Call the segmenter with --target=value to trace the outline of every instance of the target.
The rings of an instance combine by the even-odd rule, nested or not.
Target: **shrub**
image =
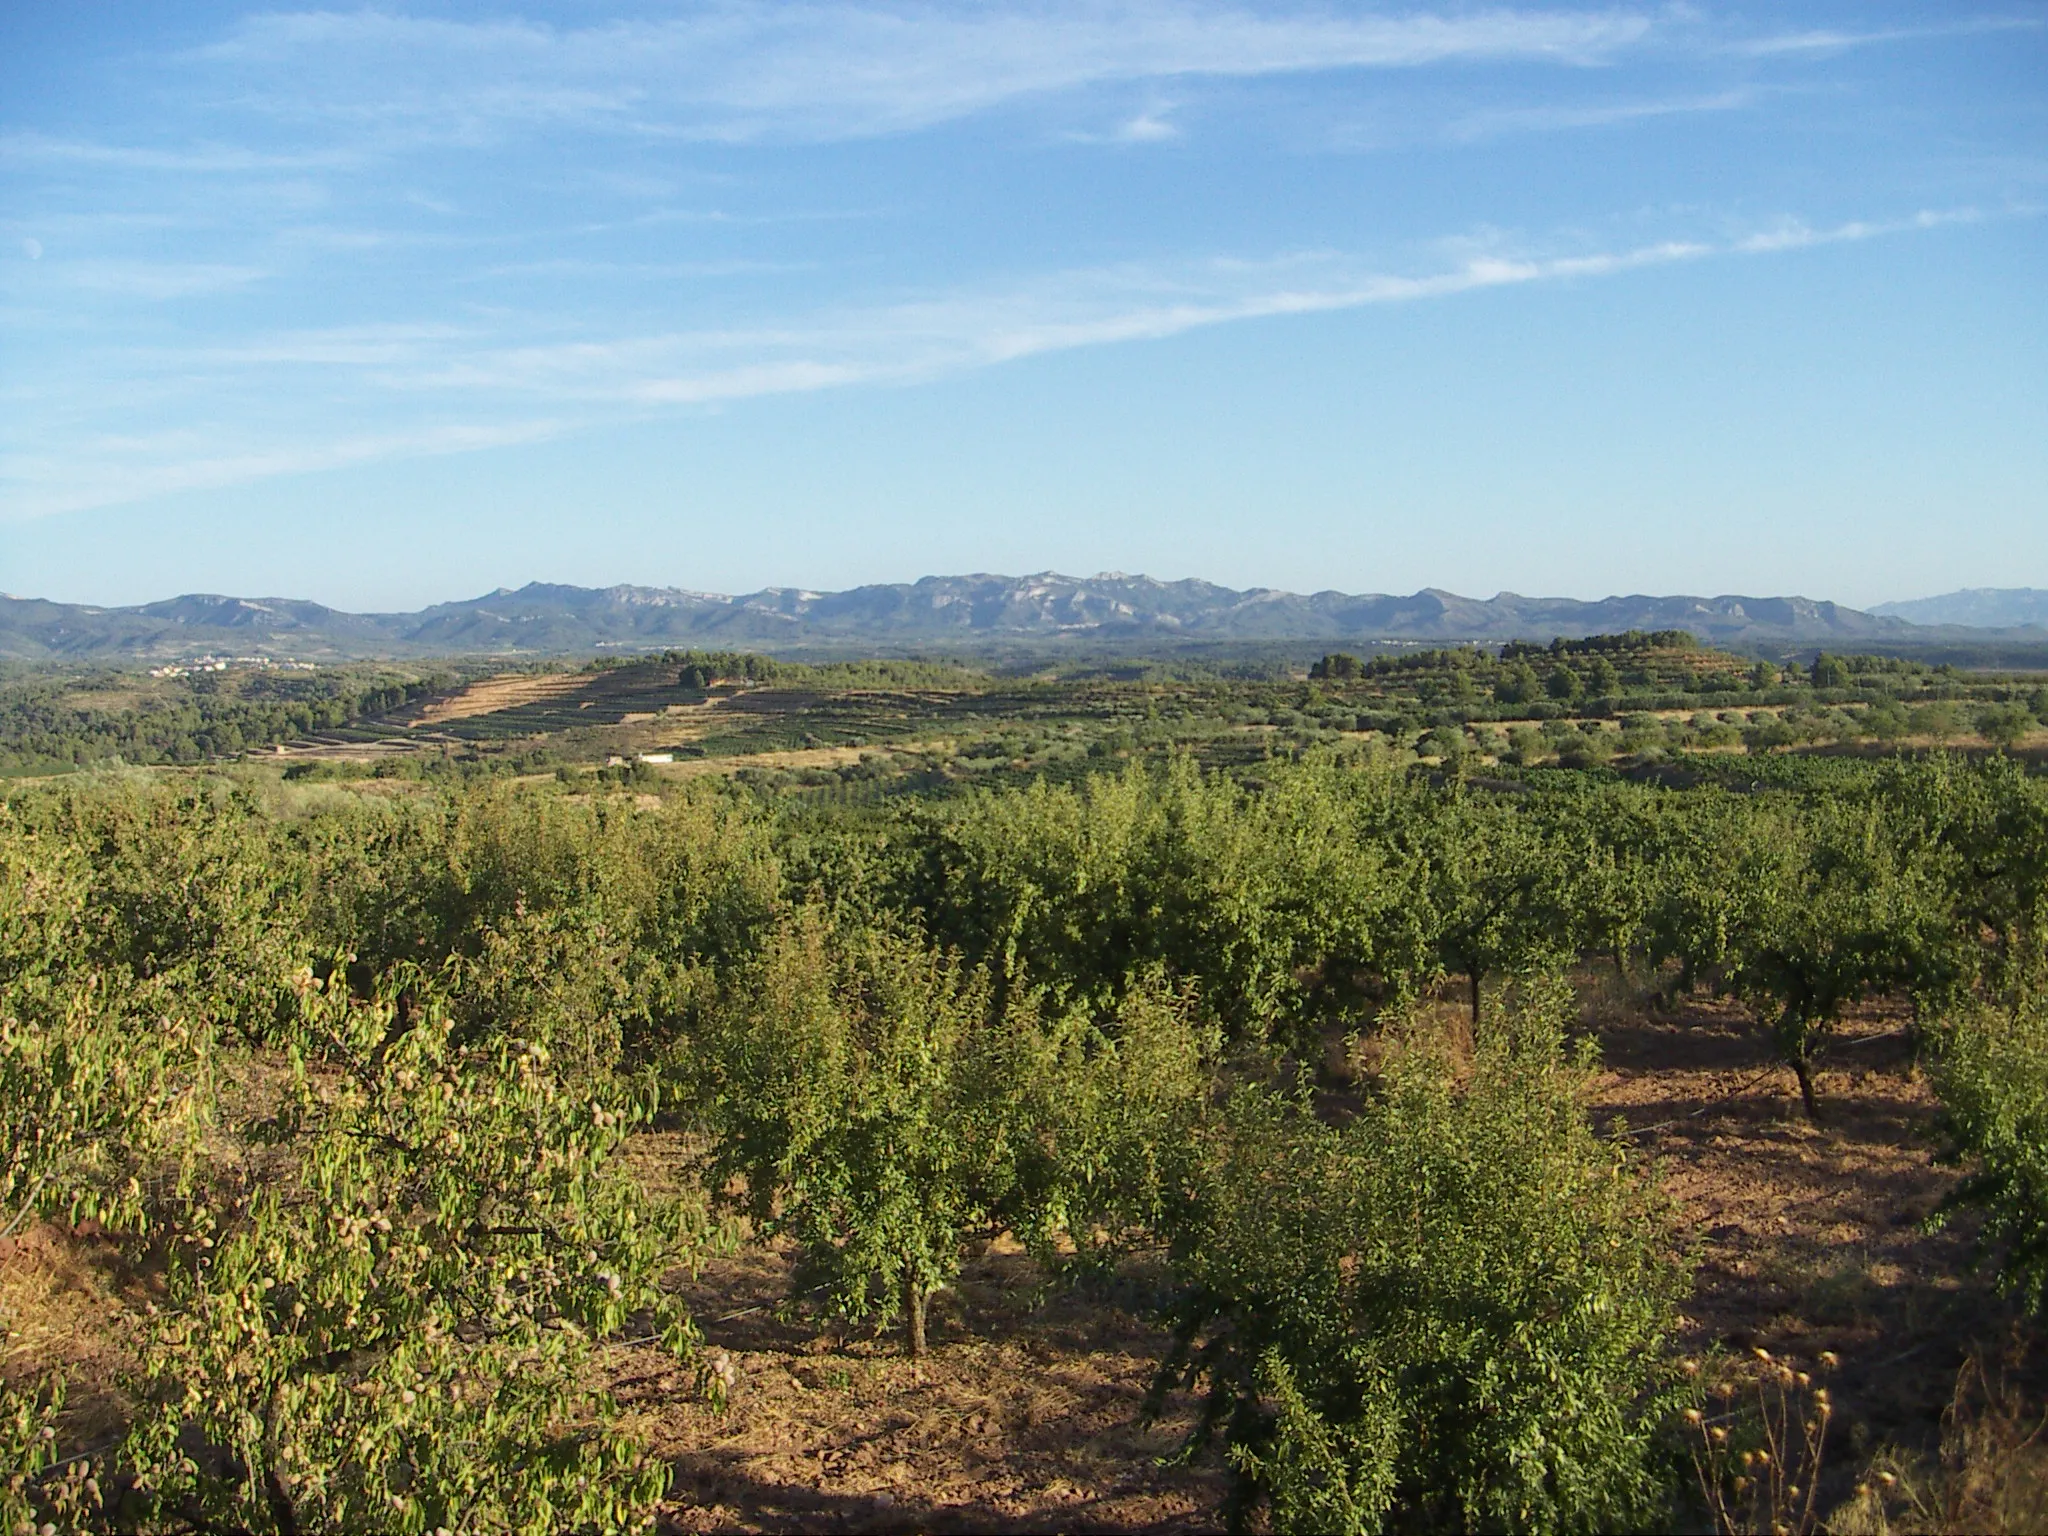
[[[1222,1434],[1240,1478],[1231,1513],[1237,1524],[1265,1497],[1277,1530],[1372,1532],[1398,1525],[1435,1529],[1565,1530],[1625,1527],[1653,1515],[1660,1491],[1654,1436],[1676,1399],[1659,1360],[1685,1277],[1673,1259],[1661,1205],[1625,1154],[1593,1137],[1581,1113],[1582,1068],[1566,1062],[1561,1041],[1570,993],[1561,982],[1541,982],[1481,1032],[1471,1079],[1461,1086],[1445,1056],[1417,1042],[1395,1053],[1383,1095],[1343,1127],[1324,1126],[1303,1105],[1254,1088],[1229,1100],[1190,1205],[1174,1221],[1171,1259],[1182,1290],[1169,1311],[1175,1344],[1154,1385],[1153,1404],[1182,1383],[1207,1386],[1193,1445]]]
[[[1934,1072],[1955,1151],[1973,1161],[1974,1169],[1949,1202],[1984,1208],[1983,1244],[1998,1257],[2000,1286],[2038,1313],[2048,1309],[2048,1007],[2036,998],[2009,1012],[1981,1006],[1965,1010],[1949,1026]]]
[[[813,912],[782,933],[716,1009],[703,1044],[702,1086],[719,1140],[705,1183],[713,1189],[744,1180],[743,1203],[761,1235],[789,1234],[802,1246],[803,1282],[828,1291],[832,1308],[850,1319],[907,1317],[910,1350],[925,1353],[926,1302],[956,1274],[963,1233],[987,1222],[1001,1191],[1006,1127],[975,1112],[986,1081],[981,1024],[991,1006],[987,977],[927,950],[918,941],[880,931],[834,932]]]
[[[135,982],[123,969],[93,965],[87,943],[92,877],[76,850],[61,840],[22,830],[0,807],[0,1238],[39,1214],[96,1220],[111,1228],[140,1231],[148,1224],[146,1184],[189,1163],[208,1094],[209,1039],[206,1030],[176,1021],[183,990],[164,981]]]
[[[2017,745],[2031,732],[2035,724],[2033,716],[2023,705],[2007,704],[1988,708],[1978,713],[1974,723],[1979,734],[1994,745],[2008,750]]]

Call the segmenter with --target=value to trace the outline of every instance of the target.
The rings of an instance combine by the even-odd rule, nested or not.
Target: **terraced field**
[[[414,727],[438,725],[449,721],[464,720],[564,697],[580,690],[588,680],[583,674],[561,673],[524,676],[512,675],[487,679],[387,717]]]

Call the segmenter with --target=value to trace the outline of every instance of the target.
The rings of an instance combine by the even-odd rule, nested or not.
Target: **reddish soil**
[[[789,1293],[786,1261],[757,1252],[713,1265],[690,1289],[711,1346],[729,1352],[740,1376],[723,1415],[694,1399],[683,1375],[621,1360],[618,1383],[649,1438],[677,1469],[670,1530],[1215,1530],[1227,1476],[1213,1457],[1189,1467],[1169,1464],[1192,1407],[1183,1399],[1164,1424],[1142,1427],[1138,1410],[1163,1342],[1136,1312],[1052,1289],[1019,1253],[998,1252],[973,1265],[935,1324],[931,1359],[914,1367],[892,1338],[832,1334],[821,1321],[775,1307]],[[1840,1356],[1827,1452],[1831,1504],[1881,1445],[1928,1451],[1966,1359],[2004,1359],[2015,1316],[1969,1267],[1973,1224],[1966,1214],[1941,1232],[1923,1225],[1960,1176],[1938,1162],[1938,1104],[1913,1059],[1902,1012],[1877,1006],[1849,1020],[1829,1047],[1820,1081],[1824,1122],[1807,1121],[1790,1074],[1773,1064],[1766,1039],[1738,1007],[1699,999],[1664,1018],[1603,983],[1587,983],[1587,1016],[1604,1049],[1591,1107],[1604,1132],[1625,1135],[1656,1162],[1699,1268],[1683,1336],[1691,1352],[1741,1354],[1757,1346],[1811,1364],[1824,1349]]]
[[[1822,1121],[1806,1118],[1791,1073],[1775,1064],[1762,1031],[1735,1005],[1695,1000],[1668,1018],[1594,1002],[1605,1067],[1595,1085],[1595,1121],[1618,1118],[1660,1166],[1663,1186],[1675,1198],[1698,1264],[1686,1335],[1695,1351],[1765,1349],[1811,1367],[1824,1350],[1839,1356],[1827,1458],[1840,1477],[1886,1444],[1917,1452],[1932,1448],[1966,1360],[2010,1361],[2018,1317],[1972,1266],[1976,1220],[1965,1210],[1938,1231],[1927,1225],[1962,1176],[1940,1160],[1939,1105],[1914,1057],[1904,1009],[1874,1005],[1848,1020],[1829,1044],[1819,1080]]]
[[[614,1386],[653,1445],[676,1469],[667,1530],[1191,1531],[1212,1529],[1226,1483],[1214,1459],[1191,1467],[1168,1465],[1188,1426],[1187,1403],[1179,1402],[1157,1425],[1140,1424],[1140,1407],[1160,1355],[1161,1336],[1128,1311],[1043,1286],[1043,1277],[1013,1245],[1001,1244],[964,1270],[960,1285],[933,1302],[930,1356],[921,1364],[909,1360],[897,1338],[827,1331],[778,1306],[789,1293],[788,1266],[781,1256],[756,1252],[716,1264],[688,1290],[712,1350],[727,1352],[739,1374],[723,1413],[694,1398],[684,1372],[620,1360]]]
[[[728,1352],[737,1374],[729,1408],[717,1413],[696,1394],[691,1378],[650,1350],[619,1346],[608,1355],[611,1378],[637,1429],[676,1470],[667,1530],[1202,1531],[1216,1528],[1227,1476],[1216,1458],[1173,1464],[1193,1406],[1178,1398],[1161,1424],[1142,1425],[1139,1410],[1164,1342],[1142,1316],[1143,1273],[1116,1299],[1052,1287],[1014,1247],[1002,1245],[968,1265],[960,1285],[935,1302],[931,1355],[921,1366],[905,1358],[895,1338],[839,1331],[786,1302],[791,1281],[785,1257],[755,1250],[715,1262],[686,1289],[712,1349]],[[1763,1036],[1736,1007],[1697,999],[1662,1017],[1604,983],[1587,983],[1587,1020],[1602,1042],[1605,1065],[1593,1083],[1595,1121],[1655,1159],[1699,1266],[1684,1344],[1697,1355],[1762,1347],[1808,1364],[1828,1349],[1840,1356],[1827,1449],[1829,1507],[1881,1446],[1929,1452],[1965,1360],[2010,1361],[2016,1317],[1970,1264],[1973,1224],[1967,1215],[1940,1232],[1924,1225],[1960,1176],[1939,1162],[1938,1107],[1912,1056],[1901,1011],[1876,1006],[1849,1020],[1828,1050],[1820,1080],[1825,1120],[1808,1123],[1789,1073],[1773,1065]],[[19,1380],[61,1363],[78,1379],[67,1437],[86,1445],[107,1434],[131,1348],[124,1322],[143,1297],[97,1242],[41,1226],[0,1246],[0,1310],[9,1314],[0,1370]],[[2007,1373],[2039,1404],[2043,1382]]]

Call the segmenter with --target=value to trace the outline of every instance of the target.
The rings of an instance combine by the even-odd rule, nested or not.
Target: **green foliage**
[[[1640,783],[1580,770],[1617,741],[1642,753],[1727,744],[1742,717],[1697,708],[1703,681],[1737,675],[1711,654],[1555,646],[1494,660],[1468,651],[1376,657],[1351,678],[1100,680],[1098,726],[1032,715],[1053,687],[1021,683],[952,750],[784,777],[787,794],[698,780],[647,798],[510,782],[281,783],[270,773],[77,776],[0,800],[0,1224],[93,1217],[164,1285],[129,1458],[169,1522],[255,1530],[599,1529],[638,1522],[661,1485],[588,1377],[592,1343],[625,1323],[690,1342],[655,1282],[705,1240],[702,1213],[648,1199],[623,1169],[625,1137],[652,1116],[707,1140],[702,1173],[770,1233],[793,1238],[833,1308],[853,1318],[918,1317],[975,1240],[1008,1230],[1056,1269],[1170,1244],[1181,1290],[1179,1370],[1209,1388],[1210,1420],[1286,1528],[1583,1526],[1645,1517],[1659,1335],[1672,1293],[1653,1199],[1586,1131],[1557,1039],[1561,993],[1500,1005],[1517,974],[1599,960],[1743,997],[1802,1076],[1834,1020],[1862,996],[1906,995],[1917,1016],[2007,1020],[1958,1028],[1941,1081],[2024,1290],[2038,1203],[2037,1008],[2048,983],[2048,788],[2019,754],[1675,756]],[[1480,1062],[1468,1078],[1411,1043],[1341,1125],[1244,1080],[1320,1062],[1330,1038],[1381,1020],[1448,976],[1470,987]],[[1533,701],[1498,773],[1450,775],[1372,750],[1308,746],[1363,723],[1436,745],[1499,742],[1485,692],[1614,661],[1622,732]],[[2013,695],[1846,662],[1859,696],[1836,707],[1789,688],[1749,715],[1794,745]],[[48,1404],[16,1388],[0,1424],[44,1424]]]
[[[1544,685],[1545,691],[1551,698],[1563,702],[1571,702],[1580,698],[1585,690],[1583,681],[1578,672],[1569,666],[1561,665],[1553,668],[1546,677]]]
[[[1049,1022],[1026,994],[996,1013],[989,979],[906,935],[831,927],[811,912],[778,939],[717,1013],[703,1045],[700,1077],[720,1139],[707,1180],[715,1189],[743,1179],[743,1204],[762,1233],[786,1233],[804,1245],[806,1273],[843,1317],[888,1322],[907,1312],[911,1350],[923,1354],[927,1299],[954,1279],[968,1233],[1013,1228],[1049,1256],[1067,1232],[1085,1249],[1110,1249],[1150,1221],[1161,1196],[1161,1162],[1180,1145],[1177,1115],[1200,1094],[1200,1039],[1173,1003],[1150,993],[1125,1001],[1122,1038],[1103,1038],[1079,1020]]]
[[[1503,669],[1494,689],[1496,699],[1502,704],[1515,705],[1532,703],[1543,695],[1542,685],[1533,668],[1525,661],[1517,661]]]
[[[2000,1288],[2018,1296],[2036,1314],[2048,1309],[2048,1008],[2035,998],[2012,1012],[1981,1005],[1965,1008],[1950,1023],[1934,1070],[1955,1150],[1971,1161],[1971,1172],[1949,1204],[1982,1206],[1985,1216],[1981,1241],[1998,1262]]]
[[[1915,734],[1928,736],[1938,744],[1945,743],[1961,733],[1963,726],[1962,710],[1952,701],[1938,700],[1920,706],[1908,712],[1910,728]]]
[[[2032,731],[2036,723],[2033,716],[2025,706],[2017,704],[1994,705],[1979,712],[1974,723],[1979,734],[1994,745],[2008,750],[2017,745]]]
[[[0,1382],[0,1529],[10,1533],[74,1532],[97,1528],[104,1497],[93,1462],[89,1458],[59,1459],[55,1421],[66,1399],[63,1379],[54,1376],[35,1388]]]
[[[949,688],[977,687],[986,683],[986,675],[952,663],[909,659],[852,661],[805,664],[750,653],[667,650],[659,656],[659,665],[676,669],[676,683],[683,689],[700,690],[726,684],[769,684],[785,686],[880,688],[900,687]],[[613,665],[630,666],[635,662],[621,659]]]
[[[0,1237],[12,1233],[33,1215],[61,1215],[74,1223],[89,1219],[126,1232],[141,1232],[150,1224],[150,1193],[166,1180],[178,1184],[189,1167],[208,1101],[207,1055],[202,1036],[130,1001],[111,1009],[89,989],[62,1000],[13,987],[0,1002]]]
[[[0,683],[0,766],[44,769],[117,759],[129,763],[197,763],[348,726],[359,719],[383,714],[447,685],[449,677],[396,676],[381,668],[352,668],[329,671],[208,674],[158,682],[115,673],[91,672],[68,677],[45,671]]]
[[[1197,1025],[1192,997],[1155,971],[1126,992],[1113,1019],[1102,1029],[1074,1015],[1048,1022],[1033,1009],[998,1039],[1000,1107],[1009,1120],[1008,1145],[1015,1184],[997,1214],[1047,1265],[1057,1268],[1069,1243],[1082,1264],[1101,1265],[1123,1253],[1150,1244],[1186,1182],[1213,1081],[1219,1042],[1215,1032]]]
[[[300,1025],[274,1112],[237,1127],[240,1155],[215,1170],[215,1187],[175,1212],[165,1306],[156,1317],[147,1354],[150,1402],[125,1448],[147,1500],[179,1518],[261,1532],[317,1530],[374,1532],[615,1530],[646,1522],[667,1475],[606,1425],[608,1405],[586,1385],[589,1343],[649,1309],[668,1347],[687,1354],[695,1336],[657,1282],[664,1268],[689,1252],[700,1225],[689,1207],[648,1201],[616,1162],[635,1109],[566,1092],[539,1046],[505,1037],[464,1049],[438,1004],[416,1002],[404,977],[366,1003],[304,977]]]
[[[1742,892],[1724,984],[1770,1021],[1778,1051],[1797,1074],[1808,1113],[1818,1115],[1811,1064],[1816,1037],[1836,1022],[1846,1005],[1906,980],[1921,928],[1942,920],[1938,894],[1927,870],[1916,866],[1893,835],[1879,804],[1836,800],[1821,803],[1750,841],[1736,879]]]
[[[1470,744],[1463,729],[1453,726],[1438,727],[1423,737],[1416,749],[1420,756],[1437,758],[1446,769],[1454,772],[1463,768],[1470,753]]]
[[[1818,689],[1830,689],[1848,687],[1851,681],[1850,667],[1843,658],[1822,652],[1815,659],[1810,673],[1812,686]]]
[[[188,1166],[208,1101],[208,1034],[174,1019],[182,989],[160,981],[140,983],[91,963],[87,937],[95,873],[74,847],[57,837],[27,830],[0,808],[0,1237],[13,1232],[34,1215],[58,1215],[138,1232],[148,1226],[147,1186]]]
[[[1416,913],[1426,929],[1434,971],[1467,978],[1475,1023],[1480,1015],[1482,979],[1490,972],[1520,969],[1563,956],[1573,939],[1568,912],[1558,904],[1560,875],[1538,826],[1509,803],[1488,796],[1466,793],[1414,808],[1389,830],[1415,874]]]
[[[907,1308],[912,1350],[924,1353],[925,1301],[955,1275],[966,1230],[987,1224],[1007,1192],[1007,1118],[994,1103],[1010,1086],[999,1074],[987,981],[910,939],[881,931],[831,932],[815,913],[777,939],[714,1016],[702,1071],[720,1141],[706,1183],[716,1189],[743,1178],[746,1207],[762,1234],[788,1233],[803,1246],[808,1279],[829,1290],[832,1306],[847,1318],[891,1321]]]
[[[1592,635],[1574,639],[1557,637],[1546,645],[1527,641],[1512,641],[1503,645],[1499,654],[1503,660],[1532,656],[1610,655],[1649,651],[1690,651],[1700,648],[1697,638],[1688,631],[1678,630],[1643,631],[1629,630],[1623,632]]]
[[[302,962],[301,895],[292,869],[275,858],[261,810],[246,793],[214,786],[163,793],[123,785],[106,791],[63,794],[45,806],[33,831],[46,844],[60,844],[84,858],[92,871],[75,924],[76,962],[97,972],[156,984],[180,997],[182,1015],[255,1038],[263,1034],[287,1002],[282,980]]]
[[[1895,741],[1907,734],[1910,729],[1910,722],[1904,709],[1894,700],[1886,700],[1867,709],[1860,718],[1860,723],[1866,732],[1880,741],[1888,742]]]
[[[1037,785],[1021,795],[977,797],[939,821],[925,881],[913,896],[936,936],[992,969],[1000,994],[1027,972],[1056,1005],[1108,1015],[1132,977],[1156,965],[1195,983],[1203,1004],[1238,1038],[1291,1033],[1375,977],[1395,991],[1412,990],[1427,968],[1426,939],[1412,901],[1414,871],[1397,867],[1388,840],[1368,830],[1397,816],[1406,792],[1383,772],[1347,770],[1325,759],[1275,771],[1255,793],[1181,759],[1155,774],[1137,767],[1073,787]]]
[[[1221,1434],[1241,1475],[1237,1519],[1263,1494],[1277,1530],[1368,1532],[1400,1527],[1579,1531],[1630,1526],[1654,1514],[1659,1494],[1653,1438],[1671,1400],[1660,1359],[1683,1287],[1661,1208],[1639,1171],[1586,1128],[1580,1103],[1582,1070],[1564,1060],[1560,1030],[1570,999],[1562,983],[1537,983],[1483,1032],[1470,1080],[1459,1084],[1448,1062],[1416,1045],[1396,1057],[1380,1095],[1349,1123],[1332,1128],[1284,1097],[1244,1088],[1225,1107],[1189,1206],[1172,1223],[1173,1266],[1184,1289],[1170,1311],[1176,1342],[1153,1396],[1186,1382],[1207,1387],[1196,1443]]]
[[[1133,990],[1107,1033],[1072,1015],[1049,1019],[1021,989],[999,1010],[986,972],[967,970],[913,936],[828,923],[813,911],[782,933],[716,1012],[702,1045],[701,1082],[719,1142],[705,1181],[716,1189],[743,1180],[742,1204],[763,1234],[787,1234],[803,1246],[806,1282],[824,1290],[841,1316],[887,1323],[907,1313],[912,1352],[925,1351],[925,1303],[954,1279],[967,1235],[1012,1229],[1050,1259],[1066,1236],[1085,1254],[1113,1253],[1155,1220],[1206,1084],[1206,1039],[1187,1022],[1185,1005],[1154,984]]]

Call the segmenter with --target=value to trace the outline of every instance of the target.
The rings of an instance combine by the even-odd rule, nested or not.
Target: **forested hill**
[[[209,652],[325,659],[491,653],[558,654],[707,642],[758,649],[855,643],[868,647],[1080,640],[1103,643],[1550,639],[1629,630],[1686,630],[1714,643],[1858,645],[1988,637],[1990,631],[1940,630],[1801,597],[1616,596],[1596,601],[1499,595],[1482,601],[1431,588],[1409,596],[1226,588],[1198,580],[1170,582],[1115,573],[1081,579],[1045,573],[1024,577],[976,574],[824,592],[779,587],[737,596],[625,585],[597,589],[539,583],[408,613],[350,614],[305,601],[191,595],[135,607],[97,607],[0,596],[0,657],[183,659]]]

